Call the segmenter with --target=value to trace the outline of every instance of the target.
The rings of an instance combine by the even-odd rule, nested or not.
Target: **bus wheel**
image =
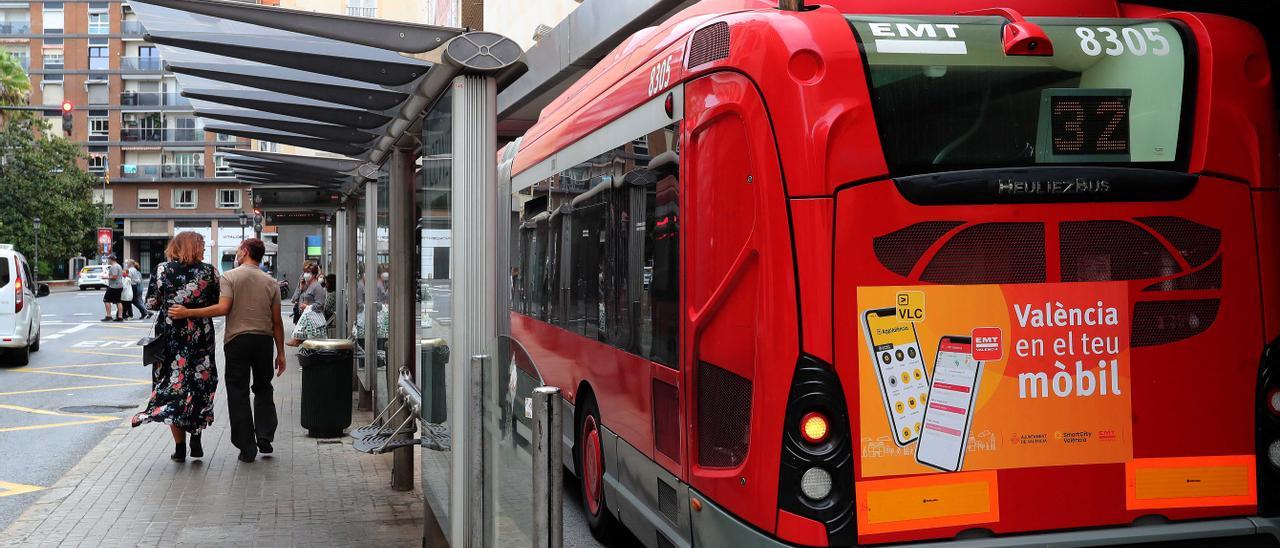
[[[604,482],[604,467],[603,448],[598,409],[594,400],[588,400],[585,404],[579,430],[580,463],[579,474],[584,510],[593,537],[603,542],[614,537],[618,527],[616,520],[609,510],[605,499]]]

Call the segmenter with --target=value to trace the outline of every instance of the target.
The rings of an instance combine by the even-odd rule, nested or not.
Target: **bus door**
[[[771,532],[777,520],[777,477],[785,401],[767,401],[760,387],[789,385],[799,349],[795,289],[783,187],[773,135],[763,102],[751,81],[740,74],[726,72],[708,75],[685,85],[685,126],[683,130],[683,185],[680,216],[684,254],[683,305],[687,313],[682,362],[689,421],[688,481],[691,487],[733,514]]]

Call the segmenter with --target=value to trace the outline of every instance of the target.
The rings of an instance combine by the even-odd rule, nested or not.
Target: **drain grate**
[[[332,439],[330,440],[317,440],[317,445],[334,444],[343,444],[342,440],[338,439]]]
[[[90,414],[119,413],[128,410],[132,410],[137,406],[131,405],[86,405],[82,406],[73,406],[63,407],[59,409],[60,412],[78,414]]]

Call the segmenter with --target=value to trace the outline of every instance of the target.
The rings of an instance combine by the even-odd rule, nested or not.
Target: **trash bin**
[[[302,396],[300,422],[311,437],[340,437],[352,422],[352,375],[354,342],[343,339],[321,339],[303,341],[298,357],[302,370]]]

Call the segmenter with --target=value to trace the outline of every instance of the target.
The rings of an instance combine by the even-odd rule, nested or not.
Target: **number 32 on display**
[[[1170,45],[1167,39],[1160,34],[1161,29],[1152,27],[1137,28],[1124,26],[1118,33],[1115,28],[1107,27],[1092,28],[1088,27],[1077,27],[1075,32],[1081,40],[1080,45],[1082,52],[1090,56],[1097,56],[1104,53],[1109,56],[1119,56],[1127,52],[1136,56],[1143,56],[1150,53],[1156,56],[1164,56],[1170,53]]]

